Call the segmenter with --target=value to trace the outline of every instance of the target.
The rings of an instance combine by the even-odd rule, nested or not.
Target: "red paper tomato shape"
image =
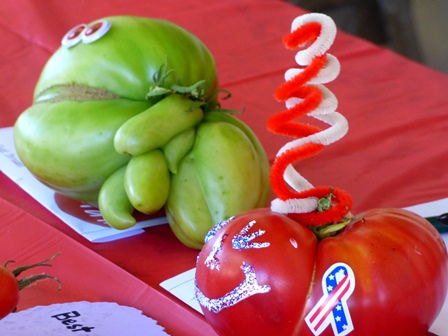
[[[259,209],[236,216],[216,225],[206,237],[206,242],[197,260],[196,277],[196,296],[207,320],[220,336],[241,335],[297,335],[304,336],[319,335],[384,336],[391,335],[424,336],[442,308],[447,291],[448,281],[448,260],[446,247],[440,235],[431,224],[419,216],[407,211],[398,209],[377,209],[366,211],[354,219],[337,234],[318,241],[313,232],[306,226],[268,209]]]

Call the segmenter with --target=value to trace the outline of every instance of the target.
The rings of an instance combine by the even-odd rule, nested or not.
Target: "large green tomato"
[[[75,28],[64,37],[63,44],[48,61],[35,88],[34,102],[18,119],[15,126],[15,145],[21,160],[38,179],[56,191],[72,198],[98,206],[106,221],[115,228],[124,229],[136,224],[132,214],[135,209],[144,213],[152,213],[167,205],[169,221],[175,232],[187,245],[199,248],[205,233],[212,225],[230,215],[265,205],[269,197],[270,190],[268,178],[269,168],[266,155],[258,140],[248,127],[231,116],[212,110],[219,105],[216,98],[218,83],[216,67],[211,53],[199,39],[181,27],[163,20],[128,16],[115,16]],[[191,196],[181,190],[185,185],[178,182],[186,173],[184,167],[192,159],[196,175],[203,177]],[[224,178],[230,190],[223,191],[215,180]],[[203,207],[199,213],[195,206],[203,202],[212,206]],[[204,144],[213,143],[215,150],[209,150]],[[219,212],[215,210],[216,202],[223,206]],[[226,167],[225,171],[216,171],[219,166]],[[190,230],[196,224],[200,229]]]

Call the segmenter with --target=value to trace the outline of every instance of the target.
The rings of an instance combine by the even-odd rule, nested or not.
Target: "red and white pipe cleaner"
[[[296,171],[293,166],[294,162],[316,155],[326,146],[342,138],[348,132],[348,123],[344,116],[335,111],[337,107],[338,101],[332,92],[323,85],[333,80],[340,74],[340,64],[336,57],[327,53],[336,36],[336,25],[331,18],[323,14],[313,13],[300,16],[293,20],[291,30],[283,39],[286,48],[291,49],[300,48],[295,57],[295,61],[301,67],[288,69],[285,74],[285,82],[275,92],[276,99],[285,103],[287,109],[271,117],[268,121],[267,128],[275,133],[297,138],[283,146],[278,152],[271,170],[271,185],[278,198],[271,203],[271,210],[288,215],[304,224],[315,226],[334,223],[341,221],[351,208],[351,196],[339,189],[330,187],[315,187]],[[312,125],[296,122],[295,119],[306,114],[331,126],[326,130]],[[322,199],[329,200],[330,205],[322,209],[319,205]]]

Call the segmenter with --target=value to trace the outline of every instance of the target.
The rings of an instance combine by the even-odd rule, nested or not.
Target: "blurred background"
[[[448,0],[290,0],[288,1],[310,11],[324,13],[332,17],[340,29],[368,40],[372,42],[391,49],[402,55],[442,72],[448,73]]]

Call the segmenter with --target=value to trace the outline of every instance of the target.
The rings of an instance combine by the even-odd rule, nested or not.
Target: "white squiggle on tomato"
[[[239,284],[236,288],[219,298],[208,298],[198,287],[195,282],[195,296],[198,302],[205,308],[214,313],[218,313],[222,310],[230,307],[254,295],[259,294],[268,293],[272,288],[268,285],[259,285],[255,271],[253,267],[245,262],[243,262],[241,268],[245,276],[245,280]]]
[[[300,66],[305,67],[311,64],[312,60],[316,57],[326,54],[326,63],[322,70],[314,77],[307,82],[305,85],[314,86],[322,92],[323,98],[320,105],[314,110],[306,114],[331,126],[324,130],[302,138],[296,139],[287,143],[278,151],[277,156],[281,155],[288,150],[309,143],[328,145],[342,138],[348,132],[348,123],[345,117],[336,111],[338,105],[338,101],[334,94],[327,88],[323,85],[334,80],[339,75],[340,69],[340,64],[337,58],[330,54],[326,53],[334,41],[336,34],[336,26],[333,20],[324,14],[310,13],[296,18],[292,23],[291,32],[293,32],[305,24],[313,22],[321,23],[321,31],[318,37],[310,46],[303,50],[298,51],[295,57],[296,63]],[[316,210],[318,205],[318,200],[315,196],[306,198],[297,198],[282,200],[278,198],[273,200],[271,204],[271,210],[281,213],[308,213]],[[290,164],[285,170],[283,178],[290,187],[299,192],[313,188],[313,185],[306,179]],[[304,68],[290,68],[285,73],[285,81],[290,81],[304,70]],[[288,110],[305,100],[295,97],[291,97],[284,102]]]
[[[261,229],[251,233],[248,231],[256,224],[256,220],[252,220],[237,234],[236,234],[232,240],[232,247],[239,250],[246,249],[252,249],[265,248],[270,246],[270,242],[253,242],[251,241],[263,235],[266,231]]]

